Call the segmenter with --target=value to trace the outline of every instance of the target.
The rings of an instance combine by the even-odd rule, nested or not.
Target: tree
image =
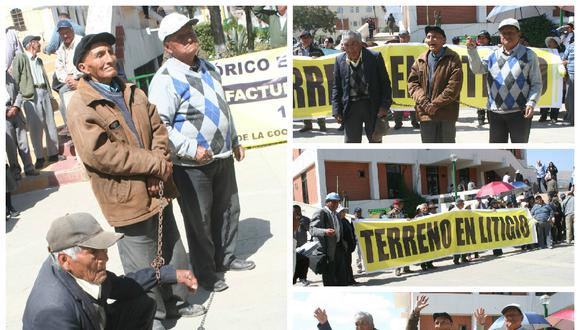
[[[254,51],[254,42],[255,36],[253,32],[252,17],[252,6],[244,6],[243,8],[245,15],[246,19],[247,41],[247,45],[248,49],[250,52]]]
[[[531,47],[538,47],[545,48],[545,39],[549,34],[549,32],[556,28],[556,25],[551,22],[545,15],[540,16],[530,17],[519,21],[520,25],[520,30],[524,36],[528,38]]]
[[[222,23],[221,15],[219,6],[207,6],[210,13],[210,23],[214,41],[214,46],[216,53],[217,57],[221,57],[221,55],[226,51],[225,38]]]
[[[327,32],[335,32],[335,21],[338,19],[335,13],[330,10],[327,6],[295,6],[293,18],[294,26],[295,31],[307,30],[312,32],[313,36],[319,30]]]

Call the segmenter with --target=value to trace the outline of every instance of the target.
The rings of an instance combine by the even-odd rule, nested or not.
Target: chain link
[[[151,263],[151,265],[155,270],[156,279],[158,284],[160,284],[161,278],[160,272],[160,268],[166,263],[162,255],[162,248],[163,240],[162,242],[163,234],[163,211],[167,203],[164,197],[164,186],[162,181],[160,181],[159,186],[159,197],[160,201],[158,218],[159,216],[158,229],[157,254]]]
[[[415,104],[405,104],[393,101],[392,105],[395,105],[410,108],[414,108],[415,106]],[[460,104],[464,106],[478,110],[487,110],[487,108],[481,108],[471,105],[468,104],[464,102],[459,101]],[[412,109],[409,109],[409,111],[412,111]]]
[[[212,303],[215,294],[215,290],[210,293],[210,295],[206,309],[206,313],[203,316],[200,325],[197,329],[198,330],[205,330],[205,329],[204,325]]]

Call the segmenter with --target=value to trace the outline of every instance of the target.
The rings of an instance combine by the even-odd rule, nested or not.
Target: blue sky
[[[574,151],[571,149],[526,149],[527,153],[528,164],[534,166],[537,160],[541,160],[543,164],[547,165],[551,161],[560,170],[566,170],[571,171],[573,167],[574,159]]]

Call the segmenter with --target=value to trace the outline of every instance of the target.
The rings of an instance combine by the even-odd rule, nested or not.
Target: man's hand
[[[524,116],[524,118],[528,119],[533,117],[534,113],[534,107],[530,105],[527,105],[525,109]]]
[[[195,160],[199,163],[203,164],[207,163],[213,159],[213,153],[211,150],[203,148],[202,146],[198,145],[197,147]]]
[[[238,162],[242,161],[245,157],[245,148],[241,145],[239,145],[233,149],[234,156],[235,158]]]
[[[436,114],[437,110],[438,110],[436,106],[431,103],[429,103],[425,109],[425,110],[428,114],[432,116]]]
[[[183,284],[187,287],[189,291],[194,292],[196,291],[198,287],[198,283],[196,278],[190,270],[176,270],[177,283]]]
[[[337,123],[342,124],[343,120],[343,117],[341,115],[337,115],[333,117],[336,119]]]
[[[475,318],[477,323],[484,326],[485,320],[487,316],[484,309],[480,307],[475,310],[473,315],[474,315]]]
[[[472,38],[470,36],[466,36],[466,45],[467,49],[475,49],[477,46],[476,41]]]
[[[388,114],[388,110],[385,108],[381,107],[378,112],[377,115],[378,118],[386,117]]]
[[[161,161],[164,161],[165,163],[165,170],[161,177],[158,178],[164,182],[168,182],[170,179],[172,175],[172,167],[173,165],[171,161],[163,160]],[[148,187],[149,189],[149,186]]]
[[[6,118],[11,118],[15,116],[20,110],[18,107],[14,106],[10,106],[6,112]]]
[[[317,319],[320,324],[324,324],[328,322],[328,318],[325,310],[318,308],[314,311],[314,317]]]
[[[154,197],[158,196],[160,189],[160,185],[158,184],[162,181],[158,178],[154,177],[148,177],[146,181],[146,185],[148,193],[150,197]]]
[[[73,79],[68,83],[67,84],[71,90],[76,90],[78,85],[78,80]]]
[[[417,297],[417,301],[415,306],[413,312],[418,315],[420,314],[421,310],[430,305],[428,303],[429,298],[426,296],[422,295]]]
[[[326,229],[325,235],[331,237],[335,236],[336,232],[335,234],[335,230],[330,228],[331,229]]]

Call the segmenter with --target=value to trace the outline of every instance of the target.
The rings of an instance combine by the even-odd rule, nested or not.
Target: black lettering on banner
[[[364,230],[360,231],[360,237],[363,238],[365,245],[366,254],[365,258],[367,262],[368,263],[372,263],[374,262],[374,258],[372,248],[372,243],[371,236],[373,236],[373,231],[371,230]]]
[[[506,236],[507,234],[507,239],[510,240],[516,239],[516,235],[515,231],[514,220],[509,216],[505,216],[505,218],[507,229]]]
[[[408,82],[408,77],[410,76],[411,70],[415,60],[414,56],[409,55],[409,56],[406,57],[407,69],[407,73],[406,77]],[[409,98],[411,97],[408,90],[408,86],[406,84],[406,94],[407,98]]]
[[[306,87],[308,103],[308,107],[322,106],[326,105],[326,89],[324,85],[324,81],[322,73],[319,67],[315,66],[304,66],[304,72],[306,79]],[[318,94],[318,98],[316,100],[316,94]]]
[[[480,216],[478,220],[479,225],[480,239],[481,243],[488,243],[488,239],[485,230],[484,222],[485,220],[486,219]]]
[[[450,221],[447,219],[443,219],[440,224],[441,236],[441,240],[444,248],[449,248],[451,245],[452,241],[451,236],[452,238],[451,232],[452,228]]]
[[[463,237],[464,229],[462,228],[463,218],[461,218],[457,217],[455,220],[455,225],[457,240],[457,246],[463,246],[465,245],[465,241]]]
[[[305,106],[305,94],[304,90],[302,86],[304,81],[302,75],[301,71],[297,68],[293,68],[293,72],[294,80],[293,87],[295,104],[294,107],[299,108],[304,108]]]
[[[427,223],[427,236],[430,249],[432,251],[441,249],[441,237],[439,229],[438,222],[436,221],[432,223],[430,222]]]
[[[486,221],[487,227],[486,225],[487,231],[488,242],[492,242],[494,241],[493,238],[492,226],[493,224],[491,220],[491,217],[486,217]]]
[[[468,56],[464,55],[465,56],[461,56],[461,60],[464,71],[462,72],[466,72],[467,79],[464,80],[466,80],[467,96],[468,97],[472,98],[476,96],[475,85],[476,87],[476,76],[471,70],[469,67],[469,63]]]
[[[417,249],[415,239],[415,231],[413,225],[408,225],[410,226],[403,226],[403,243],[405,252],[405,256],[409,256],[418,254],[417,253]]]
[[[233,63],[229,63],[225,65],[225,76],[234,75],[236,75],[235,66],[235,64]]]
[[[538,56],[539,63],[541,75],[542,77],[542,90],[541,95],[543,95],[546,93],[548,86],[548,65],[545,59]]]
[[[421,223],[417,225],[417,228],[416,233],[418,249],[420,253],[425,253],[429,252],[429,249],[425,246],[425,242],[424,242],[426,238],[424,231],[425,231],[425,223]]]
[[[505,219],[502,217],[499,218],[501,225],[501,233],[502,241],[505,241],[506,239],[506,226]]]
[[[500,241],[499,224],[499,218],[497,217],[490,217],[494,227],[495,240],[493,241],[497,242]]]
[[[375,239],[377,247],[378,253],[378,260],[379,262],[384,261],[389,259],[389,255],[385,252],[386,245],[387,245],[383,238],[385,231],[384,229],[376,229],[375,232]]]
[[[282,56],[278,56],[276,59],[279,68],[286,68],[288,64],[287,61],[287,56],[285,55],[280,55]]]
[[[389,251],[391,259],[395,259],[400,257],[404,257],[403,252],[402,246],[400,240],[401,239],[400,234],[400,230],[397,228],[388,228],[387,231],[387,236],[389,248]]]
[[[327,102],[328,100],[328,104],[331,104],[332,96],[332,92],[334,81],[334,64],[325,64],[324,66],[324,70],[326,81],[327,81],[328,97]]]
[[[521,215],[519,216],[520,224],[520,229],[522,233],[523,236],[527,238],[528,237],[530,236],[530,231],[529,222],[526,216],[525,215]]]
[[[404,74],[399,71],[399,67],[404,61],[404,56],[390,56],[390,70],[391,76],[392,98],[405,98],[405,90],[400,88],[399,82],[404,80]],[[407,84],[402,84],[405,86]]]
[[[466,240],[466,244],[468,245],[472,244],[476,244],[476,235],[475,230],[474,219],[472,218],[464,218],[465,228]]]
[[[486,98],[487,100],[488,96],[488,91],[487,76],[488,74],[486,73],[482,75],[482,92],[481,96]]]
[[[269,69],[269,61],[265,58],[261,58],[263,59],[258,60],[257,64],[257,68],[262,71],[265,71]]]

